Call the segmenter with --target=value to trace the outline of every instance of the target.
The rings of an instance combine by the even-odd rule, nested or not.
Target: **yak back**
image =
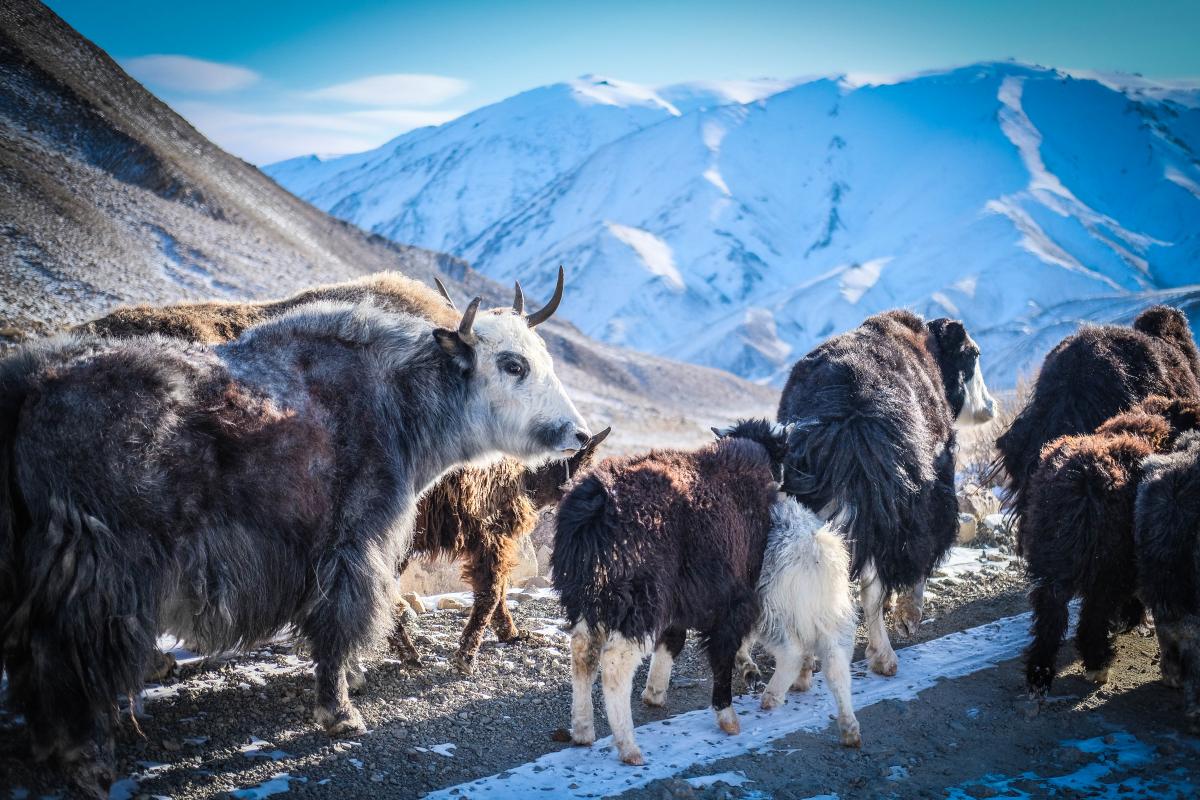
[[[911,585],[929,572],[952,542],[955,526],[932,524],[933,516],[945,522],[954,489],[933,490],[934,481],[953,479],[954,422],[939,367],[929,347],[929,333],[920,317],[899,309],[870,317],[857,329],[827,341],[795,365],[781,399],[778,421],[793,425],[784,472],[784,490],[810,508],[840,513],[852,541],[852,575],[857,576],[871,559],[888,589]]]
[[[708,629],[732,596],[745,603],[759,577],[776,489],[767,453],[761,445],[745,439],[726,438],[694,452],[656,450],[639,456],[605,459],[565,495],[559,507],[552,564],[554,583],[572,625],[580,620],[637,639],[656,636],[670,621],[691,628]]]
[[[517,540],[520,536],[531,531],[537,520],[536,509],[525,491],[524,480],[526,469],[523,464],[512,459],[504,459],[486,468],[466,467],[452,471],[434,484],[422,497],[418,507],[412,552],[432,556],[457,557],[477,549],[487,542],[497,543],[505,539]]]
[[[1085,326],[1061,342],[1046,356],[1029,401],[996,442],[999,455],[991,473],[1007,475],[1007,509],[1019,523],[1024,514],[1029,485],[1044,445],[1061,436],[1091,433],[1105,421],[1153,394],[1171,398],[1200,398],[1200,362],[1184,315],[1175,309],[1158,305],[1141,313],[1131,328],[1115,326]]]

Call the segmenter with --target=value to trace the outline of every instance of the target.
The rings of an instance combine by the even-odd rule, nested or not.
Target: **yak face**
[[[996,404],[989,392],[982,376],[979,347],[967,333],[961,322],[942,318],[929,322],[928,327],[937,344],[936,356],[942,375],[947,398],[955,418],[955,426],[964,427],[987,422],[995,417]]]
[[[435,332],[444,349],[458,361],[468,375],[470,387],[468,417],[481,438],[480,449],[498,451],[533,462],[554,454],[572,453],[588,442],[591,435],[585,422],[565,391],[554,370],[553,361],[542,339],[530,327],[527,318],[511,309],[497,308],[480,313],[476,319],[470,307],[463,318],[473,317],[472,324],[457,332],[441,330]]]

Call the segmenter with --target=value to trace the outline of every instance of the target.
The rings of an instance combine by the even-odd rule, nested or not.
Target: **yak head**
[[[553,454],[571,454],[587,443],[592,434],[555,373],[553,361],[541,337],[533,329],[552,315],[562,299],[564,277],[560,266],[554,297],[542,309],[525,315],[523,294],[518,282],[513,307],[479,311],[480,298],[474,299],[463,314],[458,330],[437,329],[433,332],[442,349],[462,368],[469,384],[469,419],[481,437],[482,450],[497,450],[532,462]]]
[[[947,399],[955,418],[955,424],[960,427],[984,423],[994,419],[996,412],[996,404],[989,392],[983,379],[980,362],[980,349],[960,321],[941,318],[927,322],[928,329],[936,345],[934,353],[942,374]]]

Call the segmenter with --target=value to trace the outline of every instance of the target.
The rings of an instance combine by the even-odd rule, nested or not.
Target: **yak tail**
[[[772,527],[768,537],[758,589],[762,611],[757,633],[764,642],[779,646],[800,645],[810,654],[819,642],[851,643],[855,623],[855,611],[849,587],[849,556],[842,538],[830,525],[824,523],[810,510],[790,498],[777,502],[772,509]]]
[[[649,595],[652,589],[647,582],[637,579],[639,551],[622,540],[622,533],[615,500],[606,484],[593,472],[584,478],[564,496],[558,508],[554,549],[551,557],[552,581],[571,625],[584,621],[593,629],[599,626],[633,637],[643,634],[648,623],[641,615],[657,607]]]
[[[885,585],[890,589],[913,584],[924,565],[908,565],[912,560],[909,548],[920,543],[910,541],[910,530],[915,524],[921,484],[933,478],[914,456],[895,443],[905,441],[905,427],[920,425],[908,408],[895,407],[873,415],[851,412],[838,418],[800,419],[790,426],[789,451],[784,467],[783,490],[843,529],[852,543],[851,577],[858,577],[867,562],[873,560]]]
[[[1173,622],[1192,610],[1197,589],[1197,555],[1200,551],[1200,505],[1195,501],[1200,492],[1200,435],[1189,434],[1178,443],[1184,455],[1154,456],[1144,462],[1143,480],[1137,495],[1134,527],[1139,581],[1139,595],[1158,622]]]

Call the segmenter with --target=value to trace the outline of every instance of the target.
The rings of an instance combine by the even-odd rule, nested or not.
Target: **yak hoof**
[[[1086,670],[1085,675],[1086,679],[1094,683],[1100,684],[1104,684],[1108,682],[1109,674],[1109,668],[1101,668],[1103,669],[1091,670]]]
[[[861,748],[862,742],[859,724],[855,718],[854,720],[840,726],[840,739],[842,746],[850,748]]]
[[[653,689],[647,685],[640,696],[644,704],[651,707],[659,708],[665,706],[666,694],[666,689]]]
[[[634,746],[629,749],[625,749],[620,752],[620,760],[625,764],[631,766],[642,766],[646,763],[643,756],[638,747]]]
[[[731,705],[716,712],[718,725],[722,731],[730,735],[736,735],[740,733],[740,724],[736,712]]]
[[[769,711],[779,706],[783,703],[783,699],[770,692],[763,694],[761,699],[760,706],[762,710]]]
[[[177,660],[173,654],[166,652],[155,650],[152,662],[150,668],[145,676],[145,681],[149,683],[159,682],[170,676],[175,670],[177,666]]]
[[[589,747],[595,742],[595,732],[593,727],[587,726],[586,728],[582,727],[578,729],[572,727],[571,738],[572,745],[584,747]]]
[[[474,670],[476,657],[472,654],[457,653],[452,659],[451,666],[456,672],[463,676],[470,676]]]
[[[898,661],[895,653],[890,647],[884,651],[874,652],[869,647],[867,654],[870,668],[872,672],[886,677],[890,677],[896,675],[898,668]]]
[[[327,734],[331,737],[337,737],[363,734],[367,730],[360,712],[354,707],[349,705],[335,711],[331,711],[323,707],[318,707],[316,711],[317,722],[323,726]]]

